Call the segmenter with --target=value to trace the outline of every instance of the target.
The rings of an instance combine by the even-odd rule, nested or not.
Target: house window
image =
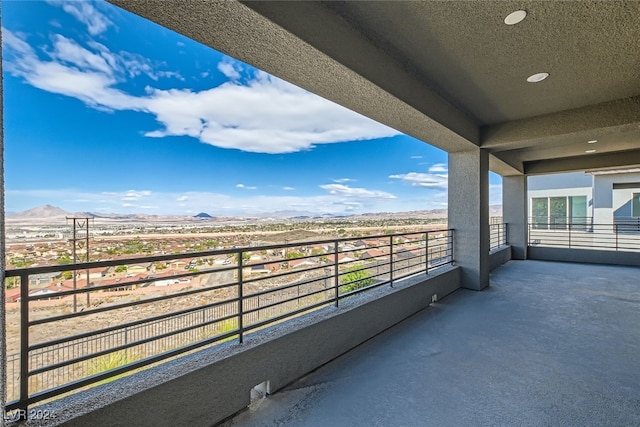
[[[583,228],[588,222],[587,213],[587,196],[561,196],[559,197],[540,197],[531,199],[531,205],[532,221],[534,228],[541,229],[566,229],[569,224],[573,227]],[[640,214],[640,205],[638,211]]]
[[[640,193],[633,193],[632,202],[632,216],[635,217],[640,217]]]
[[[534,228],[542,228],[546,229],[548,222],[548,198],[532,198],[532,213]]]
[[[552,228],[559,228],[563,229],[566,228],[567,218],[567,197],[550,197],[550,223]]]
[[[569,208],[570,206],[569,218],[571,225],[572,229],[581,229],[588,224],[587,211],[587,196],[570,196],[569,199]]]

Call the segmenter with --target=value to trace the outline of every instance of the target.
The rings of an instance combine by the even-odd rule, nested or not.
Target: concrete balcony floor
[[[530,261],[511,261],[491,274],[491,288],[481,292],[462,290],[390,329],[280,391],[256,402],[249,408],[223,423],[224,426],[397,426],[556,425],[569,426],[640,425],[640,268]]]

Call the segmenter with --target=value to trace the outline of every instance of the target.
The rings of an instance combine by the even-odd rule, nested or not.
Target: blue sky
[[[204,211],[214,215],[250,215],[282,210],[338,214],[446,208],[447,198],[447,153],[362,116],[105,2],[53,1],[2,1],[5,143],[6,211],[20,211],[48,203],[71,212],[87,211],[111,213],[192,214]],[[491,204],[500,203],[500,177],[491,173]]]

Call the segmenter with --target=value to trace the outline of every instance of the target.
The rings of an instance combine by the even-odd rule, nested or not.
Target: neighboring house
[[[308,259],[296,259],[294,260],[289,260],[288,263],[289,267],[293,268],[306,267],[310,267],[315,266],[318,264],[312,260]]]
[[[567,223],[578,224],[607,224],[636,222],[640,221],[640,168],[619,169],[592,171],[528,177],[529,219],[535,228],[565,228]]]
[[[338,263],[346,263],[351,262],[356,260],[356,258],[342,254],[338,254]]]
[[[90,279],[97,279],[101,278],[106,277],[109,271],[109,267],[97,267],[99,268],[90,269],[89,271],[89,275]],[[83,270],[80,272],[82,272],[87,270]]]
[[[29,285],[32,286],[37,287],[45,285],[48,285],[54,281],[60,274],[59,272],[54,272],[52,273],[42,273],[38,274],[30,275],[29,280]]]
[[[138,274],[147,272],[151,269],[152,265],[152,263],[143,263],[141,264],[137,264],[129,265],[127,268],[127,273],[132,274]]]
[[[21,290],[18,286],[17,288],[9,289],[5,291],[5,299],[7,303],[10,303],[19,302],[21,297]]]
[[[360,259],[361,260],[377,260],[388,259],[389,257],[388,253],[378,249],[369,249],[361,254]]]

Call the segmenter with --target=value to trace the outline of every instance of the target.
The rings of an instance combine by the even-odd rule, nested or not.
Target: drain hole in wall
[[[250,392],[250,399],[251,403],[252,403],[258,400],[263,399],[270,393],[270,382],[267,380],[253,387]]]

